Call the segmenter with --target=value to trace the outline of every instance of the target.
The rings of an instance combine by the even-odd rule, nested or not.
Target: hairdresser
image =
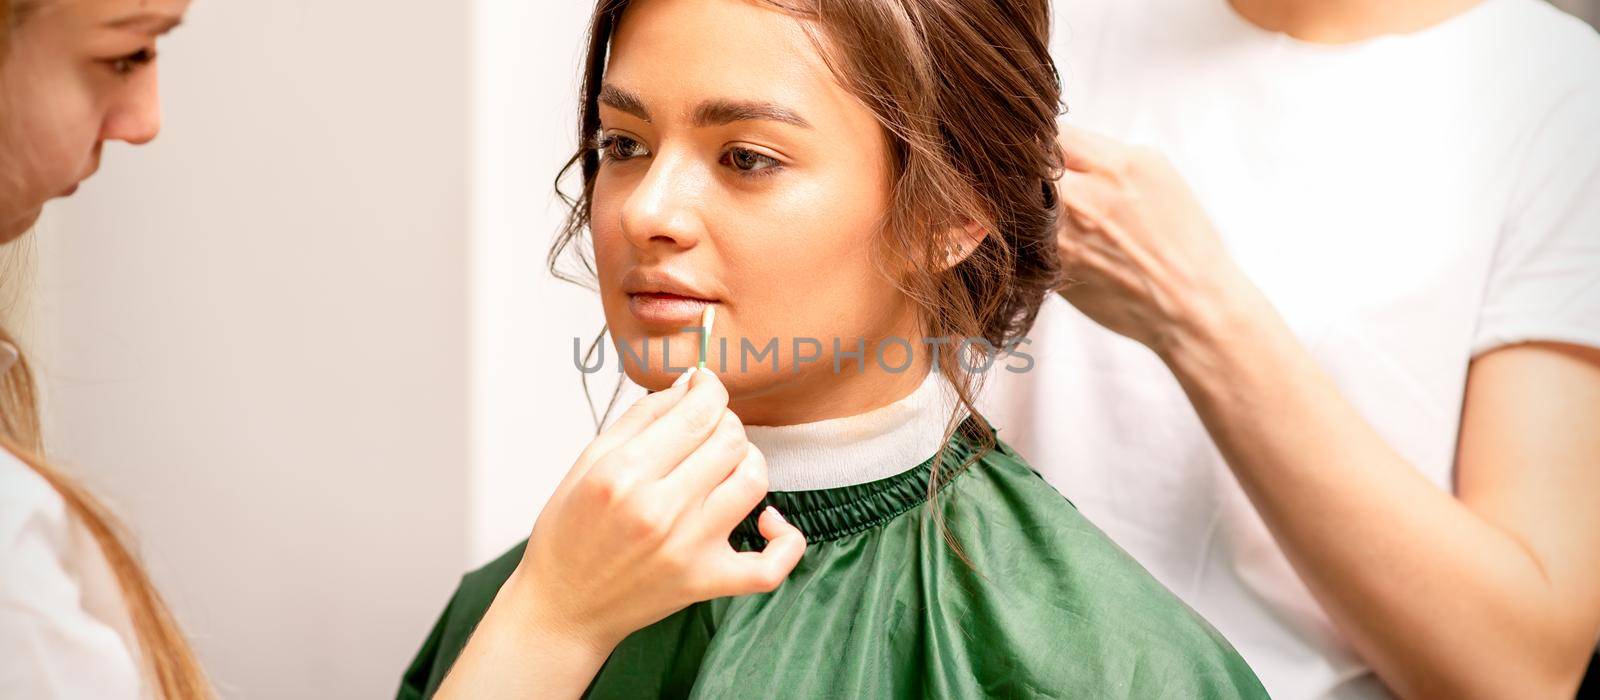
[[[734,553],[727,539],[733,525],[720,529],[695,507],[715,488],[753,509],[766,493],[766,463],[726,407],[727,393],[714,374],[698,371],[692,381],[643,399],[585,450],[540,516],[527,549],[528,569],[477,633],[485,639],[463,657],[455,688],[459,696],[484,697],[489,689],[516,694],[517,672],[538,675],[544,697],[581,692],[604,657],[602,640],[640,628],[698,600],[771,589],[789,573],[805,549],[804,536],[773,510],[762,514],[759,528],[769,542],[762,552]],[[0,327],[0,698],[61,699],[201,698],[215,695],[190,646],[104,506],[83,485],[50,464],[42,453],[36,395],[26,358]],[[189,0],[0,0],[0,245],[12,246],[36,221],[46,201],[71,194],[97,168],[103,143],[145,144],[156,137],[160,125],[156,62],[158,40],[183,20]],[[722,476],[701,486],[668,479],[678,465],[691,463],[698,474]],[[635,533],[642,526],[669,538],[677,547],[645,547]]]
[[[1002,377],[994,409],[1008,439],[1093,520],[1231,640],[1277,698],[1571,698],[1600,634],[1600,291],[1600,45],[1594,29],[1536,0],[1076,0],[1056,4],[1067,105],[1059,246],[1069,278],[1031,335],[1032,372]]]

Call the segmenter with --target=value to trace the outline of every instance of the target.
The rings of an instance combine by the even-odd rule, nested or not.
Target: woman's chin
[[[625,372],[629,381],[651,392],[660,391],[669,388],[682,372],[667,372],[658,367],[646,368],[628,367]]]
[[[614,336],[613,345],[602,362],[614,372],[618,361],[631,382],[655,392],[667,388],[685,372],[697,365],[700,359],[700,346],[698,338],[688,335],[653,336],[640,333],[625,333]],[[707,363],[708,368],[723,374],[715,365],[715,357],[711,357]]]
[[[627,366],[625,372],[629,381],[653,392],[669,388],[681,377],[695,367],[694,362],[685,367],[673,366],[669,368],[658,364],[646,367]],[[711,363],[707,363],[706,369],[714,373],[731,390],[741,381],[735,372],[723,372]]]
[[[8,243],[26,233],[35,225],[42,214],[42,206],[24,213],[20,216],[10,219],[0,219],[0,244]]]

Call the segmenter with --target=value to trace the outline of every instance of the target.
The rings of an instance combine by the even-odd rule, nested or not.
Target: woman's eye
[[[108,61],[112,71],[117,74],[125,76],[133,73],[141,68],[154,62],[156,58],[156,53],[153,49],[145,48],[128,55]]]
[[[619,135],[610,135],[602,137],[599,146],[606,159],[621,161],[647,155],[647,151],[641,143],[634,139]]]
[[[744,174],[767,174],[779,168],[782,164],[776,159],[749,149],[741,148],[731,148],[721,157],[721,164],[735,169]]]

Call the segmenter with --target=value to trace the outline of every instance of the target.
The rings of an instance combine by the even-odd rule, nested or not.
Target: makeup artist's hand
[[[727,408],[728,392],[713,372],[694,371],[687,382],[643,398],[585,449],[538,517],[519,567],[502,587],[437,697],[577,697],[588,685],[613,648],[628,635],[694,603],[713,598],[774,590],[789,575],[806,548],[805,536],[768,507],[757,524],[769,543],[762,552],[736,552],[727,540],[735,526],[758,505],[767,492],[766,464],[760,452],[747,441],[742,423]]]
[[[1166,349],[1191,333],[1195,324],[1208,323],[1231,306],[1240,295],[1257,293],[1226,252],[1206,212],[1180,174],[1162,154],[1151,149],[1126,145],[1084,130],[1063,125],[1059,139],[1065,168],[1057,187],[1064,210],[1058,235],[1058,247],[1068,281],[1058,290],[1066,300],[1100,325],[1144,344],[1164,356]]]

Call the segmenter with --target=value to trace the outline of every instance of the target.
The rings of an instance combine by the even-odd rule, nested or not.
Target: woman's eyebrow
[[[157,36],[166,34],[181,24],[182,20],[180,16],[143,12],[128,15],[106,22],[105,26],[112,29],[131,31],[137,31]]]
[[[793,110],[775,103],[765,102],[713,99],[701,103],[695,110],[693,122],[696,126],[716,126],[744,120],[761,120],[776,121],[808,129],[812,128],[810,123]]]
[[[754,120],[775,121],[809,129],[814,127],[808,121],[792,109],[770,102],[721,99],[710,99],[699,104],[693,112],[692,122],[695,127],[719,126],[739,121]],[[636,117],[648,123],[652,120],[649,110],[644,105],[643,101],[636,93],[612,84],[603,84],[597,97],[600,103]]]
[[[637,94],[608,83],[602,85],[597,100],[601,103],[636,117],[648,123],[651,119],[650,113]]]

